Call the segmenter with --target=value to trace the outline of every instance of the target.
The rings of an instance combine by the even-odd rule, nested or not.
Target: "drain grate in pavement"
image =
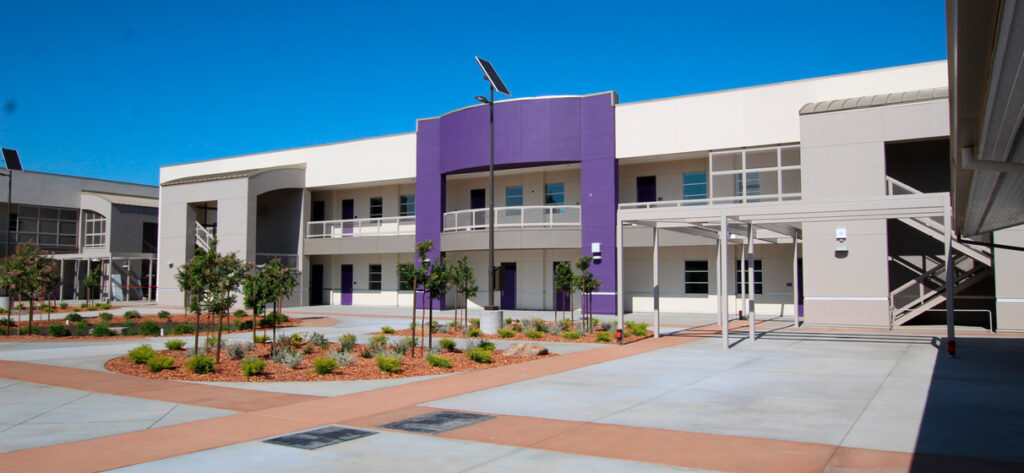
[[[387,429],[429,434],[436,434],[460,428],[494,418],[496,416],[450,411],[439,411],[406,419],[378,426]]]
[[[295,433],[269,439],[263,442],[310,450],[312,450],[364,437],[375,434],[376,432],[355,429],[332,425],[319,428],[313,430]]]

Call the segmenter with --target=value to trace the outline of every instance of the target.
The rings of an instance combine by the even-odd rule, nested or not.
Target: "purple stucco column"
[[[593,296],[593,309],[595,313],[612,314],[616,313],[616,221],[618,197],[618,171],[615,153],[614,94],[587,97],[583,99],[580,108],[581,180],[581,210],[582,216],[581,251],[582,255],[591,255],[592,243],[601,243],[601,260],[591,265],[591,272],[603,283]]]

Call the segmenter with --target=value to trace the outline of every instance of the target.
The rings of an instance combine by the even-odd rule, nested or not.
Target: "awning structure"
[[[801,224],[808,222],[815,222],[900,219],[908,217],[941,218],[945,242],[944,263],[950,259],[952,241],[950,200],[948,193],[923,193],[919,194],[879,196],[852,200],[813,200],[761,202],[740,204],[687,206],[685,202],[675,206],[619,209],[616,232],[617,268],[617,313],[620,328],[624,327],[623,294],[623,227],[651,227],[654,237],[653,253],[654,261],[653,287],[655,316],[655,334],[660,338],[660,297],[658,273],[659,231],[675,231],[704,237],[715,242],[718,248],[716,261],[718,312],[718,320],[722,328],[722,347],[728,350],[728,304],[727,289],[728,245],[743,245],[745,257],[741,259],[741,268],[744,305],[746,307],[746,294],[751,294],[749,310],[753,305],[753,270],[746,265],[752,265],[755,240],[772,243],[792,243],[794,282],[796,281],[798,245],[802,237]],[[949,340],[953,340],[953,302],[952,265],[947,265],[947,298],[946,305]],[[749,311],[749,338],[755,340],[755,312]],[[799,316],[794,309],[794,326],[798,328]],[[797,295],[794,287],[794,308]],[[748,270],[751,277],[745,277]]]
[[[81,195],[90,195],[98,197],[107,201],[112,204],[154,208],[159,208],[159,199],[119,194],[105,193],[90,191],[83,191]]]

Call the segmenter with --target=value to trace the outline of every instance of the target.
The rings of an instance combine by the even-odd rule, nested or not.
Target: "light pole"
[[[490,99],[477,95],[475,99],[488,105],[489,111],[489,168],[488,239],[488,277],[489,281],[488,292],[488,301],[484,315],[481,319],[481,330],[485,333],[497,333],[502,323],[502,315],[495,304],[494,295],[496,288],[496,269],[494,259],[494,228],[495,224],[494,201],[495,192],[494,177],[494,94],[495,90],[509,96],[509,91],[490,63],[482,58],[475,57],[484,75],[484,79],[489,82]]]

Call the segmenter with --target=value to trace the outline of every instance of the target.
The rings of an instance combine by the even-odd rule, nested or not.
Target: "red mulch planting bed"
[[[107,337],[93,337],[89,335],[76,335],[64,337],[53,337],[45,334],[49,324],[65,324],[63,317],[55,315],[48,320],[45,314],[36,314],[33,321],[34,330],[41,331],[33,335],[17,335],[19,328],[28,326],[28,321],[15,321],[16,326],[10,328],[11,335],[6,335],[7,331],[6,327],[0,327],[0,340],[7,341],[39,341],[43,342],[64,341],[80,341],[85,340],[100,341],[112,339],[140,339],[153,337],[145,335],[115,335]],[[165,328],[165,336],[194,336],[194,334],[172,335],[170,328],[180,324],[195,325],[195,314],[170,314],[167,319],[162,319],[155,314],[146,314],[132,321],[136,329],[145,321],[152,321]],[[212,319],[207,313],[200,317],[200,338],[204,337]],[[303,325],[303,319],[291,319],[286,322],[276,325],[278,329]],[[125,317],[118,315],[113,317],[107,324],[111,327],[120,327],[125,325]],[[223,318],[225,325],[231,322],[252,321],[251,314],[241,319],[230,315]],[[104,321],[97,317],[82,318],[90,328]],[[318,319],[310,319],[310,326],[324,326],[322,322]],[[68,326],[73,334],[76,330],[76,323],[72,322]],[[230,332],[225,330],[225,333],[252,332],[248,330]],[[258,327],[257,334],[263,334],[264,329]],[[332,323],[328,325],[333,325],[333,319],[327,319]],[[270,335],[271,329],[265,331]]]
[[[185,350],[158,350],[157,354],[169,356],[175,359],[175,368],[152,374],[146,364],[135,364],[125,356],[110,360],[104,365],[108,370],[127,375],[159,379],[193,381],[248,382],[321,381],[337,381],[399,378],[443,374],[492,368],[526,362],[545,357],[558,356],[553,354],[531,357],[505,357],[501,351],[493,351],[494,361],[490,363],[478,363],[468,359],[461,351],[441,354],[452,362],[452,368],[432,367],[423,357],[421,349],[417,348],[412,356],[408,353],[402,357],[401,372],[390,374],[380,371],[374,358],[364,358],[358,355],[364,348],[361,344],[356,347],[355,364],[348,366],[339,366],[332,374],[322,375],[315,373],[311,363],[325,352],[316,346],[313,353],[305,355],[300,365],[295,369],[269,360],[270,344],[258,344],[250,354],[266,361],[263,374],[245,378],[241,370],[241,360],[230,359],[222,348],[220,362],[210,374],[194,374],[184,366],[188,358]],[[337,348],[337,344],[332,343],[328,351]]]
[[[514,337],[503,338],[496,334],[492,335],[482,333],[475,337],[471,337],[461,329],[454,330],[450,329],[447,333],[434,332],[433,336],[435,340],[442,338],[482,338],[500,340],[522,341],[533,342],[555,342],[578,343],[611,343],[615,342],[615,333],[611,332],[612,338],[612,342],[601,342],[597,341],[597,334],[601,332],[595,331],[588,334],[583,334],[577,339],[567,339],[562,337],[560,332],[559,334],[543,333],[541,338],[536,339],[525,336],[526,329],[522,332],[515,332]],[[646,337],[634,336],[630,330],[623,330],[624,342],[627,343],[648,337],[653,335],[652,331],[648,330]],[[396,330],[394,334],[389,334],[395,336],[412,336],[412,330],[408,329]],[[426,331],[417,328],[418,337],[425,337]],[[379,334],[383,332],[376,332],[373,334]]]

